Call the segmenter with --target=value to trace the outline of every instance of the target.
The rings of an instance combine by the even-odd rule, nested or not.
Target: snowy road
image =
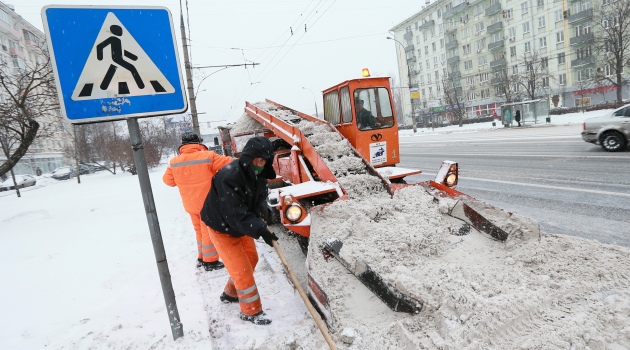
[[[460,191],[504,209],[516,212],[540,221],[542,230],[551,233],[560,233],[595,239],[602,242],[630,246],[630,218],[626,215],[630,207],[630,178],[620,175],[630,173],[630,152],[611,153],[603,151],[600,147],[583,142],[580,137],[581,125],[537,128],[501,129],[477,132],[414,136],[401,139],[402,167],[418,167],[425,172],[416,178],[424,180],[431,178],[441,161],[446,159],[459,162],[461,179],[458,187]]]

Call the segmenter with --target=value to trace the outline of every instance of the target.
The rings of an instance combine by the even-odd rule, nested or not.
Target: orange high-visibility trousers
[[[203,260],[205,262],[215,262],[219,260],[219,256],[213,243],[207,231],[208,227],[201,221],[199,214],[189,214],[196,234],[196,238],[198,250],[198,258]]]
[[[253,274],[258,261],[258,256],[254,239],[248,236],[235,237],[228,234],[215,231],[208,227],[206,227],[213,242],[230,276],[224,290],[227,295],[233,297],[238,297],[241,310],[244,315],[255,315],[262,310],[262,305]]]

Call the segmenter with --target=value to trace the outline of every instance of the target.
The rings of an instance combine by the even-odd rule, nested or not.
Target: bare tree
[[[522,95],[520,91],[520,76],[517,74],[509,74],[506,69],[494,70],[491,81],[491,85],[495,87],[495,96],[504,100],[505,103],[510,103],[519,101],[522,99]]]
[[[523,88],[523,96],[528,100],[534,100],[543,96],[546,94],[546,90],[549,88],[552,77],[549,73],[548,68],[548,57],[541,57],[537,52],[531,53],[525,52],[519,59],[519,68],[518,77],[515,82]]]
[[[38,47],[33,49],[38,53],[36,63],[27,62],[23,67],[9,67],[7,63],[0,65],[0,92],[4,97],[3,102],[0,102],[0,143],[6,159],[0,166],[0,175],[4,174],[13,168],[26,153],[28,149],[37,137],[42,138],[50,136],[58,125],[57,117],[59,108],[53,72],[49,56],[43,43]]]
[[[442,77],[441,83],[443,91],[443,99],[445,104],[449,109],[453,117],[453,121],[458,123],[460,127],[463,125],[463,121],[465,114],[465,108],[463,102],[463,90],[461,86],[461,79],[459,73],[450,72]]]
[[[623,86],[628,84],[623,75],[623,70],[630,62],[630,23],[630,1],[626,0],[606,0],[604,5],[594,9],[593,12],[594,33],[582,33],[582,35],[592,35],[594,38],[594,46],[596,53],[598,68],[595,74],[595,79],[601,81],[605,81],[616,88],[616,100],[617,104],[622,104],[622,96]],[[587,52],[587,58],[591,53]]]

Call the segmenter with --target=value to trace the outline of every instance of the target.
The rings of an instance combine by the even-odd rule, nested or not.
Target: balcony
[[[446,51],[452,49],[457,48],[458,44],[457,40],[452,40],[445,44]]]
[[[595,56],[589,56],[580,59],[572,60],[571,62],[571,66],[572,68],[576,68],[582,66],[593,64],[597,61],[596,60]]]
[[[500,40],[489,44],[488,46],[488,50],[492,50],[502,48],[504,47],[504,40]]]
[[[409,31],[404,34],[404,39],[410,41],[413,39],[413,32]]]
[[[428,21],[427,21],[418,26],[418,30],[422,30],[433,27],[435,25],[435,21],[434,20],[430,20]]]
[[[570,45],[573,46],[582,45],[591,41],[594,40],[594,34],[592,33],[589,33],[574,37],[570,39]]]
[[[12,38],[17,40],[21,39],[21,33],[18,31],[14,29],[12,25],[2,20],[0,20],[0,33],[4,33],[8,35]]]
[[[454,56],[452,57],[447,59],[447,63],[450,64],[454,64],[459,62],[459,56]]]
[[[577,13],[568,17],[568,22],[570,24],[584,20],[591,19],[593,16],[593,9],[589,9]]]
[[[492,33],[503,29],[503,25],[502,22],[497,22],[487,27],[487,31],[488,33]]]
[[[504,79],[502,78],[492,78],[490,81],[490,83],[492,86],[501,84],[502,83]]]
[[[23,50],[21,51],[16,48],[9,48],[9,53],[11,56],[15,56],[23,58],[25,57],[24,54]]]
[[[493,68],[499,68],[506,65],[506,59],[504,58],[503,58],[490,62],[490,67]]]
[[[496,13],[501,10],[501,4],[499,3],[497,3],[489,7],[485,10],[485,14],[486,16],[490,16]]]
[[[453,79],[460,79],[461,77],[461,73],[459,71],[455,71],[450,73],[450,77],[448,78]]]
[[[443,19],[446,19],[451,17],[461,12],[466,9],[469,5],[467,2],[464,2],[454,7],[449,10],[445,11],[443,15]]]
[[[413,45],[409,45],[405,48],[405,52],[413,51],[414,49],[414,45],[412,44]]]
[[[407,65],[415,64],[416,62],[416,58],[414,55],[413,57],[407,58]]]

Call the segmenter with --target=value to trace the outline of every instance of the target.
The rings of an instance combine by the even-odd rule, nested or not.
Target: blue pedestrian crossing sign
[[[117,120],[133,117],[145,117],[186,112],[187,104],[170,10],[163,7],[133,7],[67,6],[50,5],[42,8],[42,16],[55,75],[62,114],[75,124]]]

